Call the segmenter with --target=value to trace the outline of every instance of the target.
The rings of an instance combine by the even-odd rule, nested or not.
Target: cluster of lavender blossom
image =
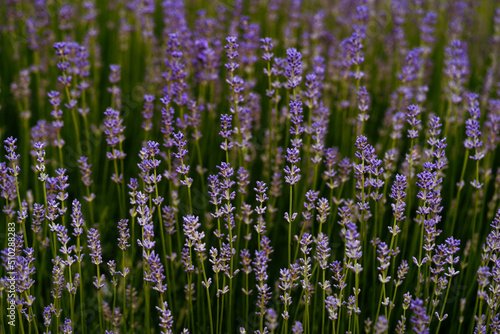
[[[0,136],[4,151],[0,164],[0,261],[0,333],[33,333],[355,333],[500,333],[500,114],[500,5],[495,1],[347,0],[286,0],[182,1],[11,0],[0,3]]]

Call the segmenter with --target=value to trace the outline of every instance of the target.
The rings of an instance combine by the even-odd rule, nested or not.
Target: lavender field
[[[492,0],[108,0],[4,0],[0,2],[0,240],[0,334],[79,333],[277,333],[500,333],[500,2]]]

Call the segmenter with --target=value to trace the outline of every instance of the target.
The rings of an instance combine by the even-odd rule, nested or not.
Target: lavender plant
[[[0,333],[334,333],[496,333],[500,332],[500,68],[500,5],[493,1],[376,1],[224,0],[44,1],[13,0],[0,2],[0,139],[3,153],[0,159]]]

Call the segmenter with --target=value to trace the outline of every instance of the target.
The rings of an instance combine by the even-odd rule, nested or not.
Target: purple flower
[[[358,32],[353,32],[351,37],[347,38],[342,41],[340,46],[342,50],[342,57],[343,55],[342,63],[345,69],[344,76],[348,76],[353,77],[357,80],[364,78],[364,74],[360,69],[359,71],[359,66],[364,62],[364,58],[363,47],[362,41],[364,37]],[[355,72],[348,71],[353,65],[357,67]]]
[[[357,117],[358,121],[362,123],[367,121],[370,117],[367,113],[369,107],[370,101],[370,96],[365,86],[361,86],[357,92],[358,108],[360,112]]]
[[[108,108],[104,113],[106,118],[103,125],[107,128],[103,131],[106,135],[106,142],[110,147],[110,151],[106,153],[109,160],[122,160],[125,158],[126,154],[121,150],[121,146],[125,138],[123,134],[126,126],[122,125],[123,121],[120,117],[120,113],[112,108]],[[118,183],[122,183],[123,176],[122,174],[118,175],[114,174],[113,173],[112,180]]]
[[[145,189],[148,193],[152,192],[157,184],[161,181],[162,175],[156,175],[156,173],[150,174],[151,171],[156,171],[156,168],[160,166],[161,161],[155,158],[160,153],[159,148],[159,143],[152,141],[148,141],[144,147],[141,150],[139,154],[141,161],[138,165],[141,171],[141,177],[146,184]],[[159,196],[160,205],[163,200]],[[158,205],[156,198],[154,203]]]
[[[287,79],[287,88],[292,90],[299,86],[302,79],[302,57],[301,53],[294,48],[288,48],[287,51],[287,66],[284,74]]]
[[[304,128],[302,127],[303,119],[303,113],[302,102],[300,101],[290,100],[290,106],[291,122],[296,127],[290,127],[290,133],[297,137],[301,135],[304,131]],[[297,147],[301,147],[301,140],[297,139],[292,140],[292,146]]]
[[[39,203],[34,203],[33,212],[33,218],[32,231],[37,234],[40,234],[41,230],[41,225],[45,219],[45,210],[44,205],[38,204]]]
[[[399,267],[398,268],[397,273],[398,281],[394,280],[394,284],[397,286],[401,285],[405,277],[408,272],[409,268],[408,264],[406,260],[402,260],[402,261]]]
[[[82,225],[83,227],[85,222],[82,216],[81,207],[80,202],[76,199],[74,199],[72,205],[72,212],[71,216],[72,220],[71,226],[74,228],[73,235],[77,237],[79,237],[83,232]]]
[[[221,150],[227,151],[234,147],[231,138],[232,132],[233,132],[231,124],[232,120],[232,115],[222,114],[221,117],[221,130],[219,134],[224,140],[224,141],[220,146]]]
[[[44,323],[44,324],[46,327],[50,327],[51,325],[51,316],[53,307],[54,307],[52,303],[51,305],[44,307],[43,315]]]
[[[480,116],[479,103],[477,100],[478,96],[477,94],[470,93],[466,95],[468,100],[469,111],[471,118],[467,119],[465,123],[466,125],[466,133],[467,137],[464,143],[465,148],[469,150],[475,149],[475,154],[469,157],[473,160],[480,160],[484,157],[484,153],[478,150],[482,147],[483,143],[480,139],[481,134],[479,120]]]
[[[193,180],[187,176],[190,169],[190,165],[186,165],[184,157],[187,155],[188,151],[184,148],[187,144],[187,140],[184,140],[184,135],[180,130],[178,133],[174,133],[175,145],[178,149],[178,153],[173,153],[174,157],[180,160],[180,166],[176,168],[177,173],[184,175],[184,180],[181,180],[181,183],[189,188],[191,185]]]
[[[267,271],[269,259],[269,254],[264,248],[260,251],[255,250],[255,258],[253,263],[254,267],[254,271],[256,276],[258,296],[256,304],[260,309],[256,312],[259,317],[263,317],[266,312],[266,306],[272,295],[271,291],[271,287],[266,284],[268,277]],[[264,240],[265,236],[261,239]]]
[[[99,239],[100,235],[96,229],[92,228],[87,232],[87,236],[88,244],[87,246],[90,250],[90,255],[92,259],[92,263],[98,265],[103,262],[102,261],[102,253],[101,244]]]
[[[337,175],[337,171],[334,169],[336,164],[338,163],[339,155],[338,148],[334,147],[335,148],[329,148],[325,149],[324,153],[325,159],[325,168],[324,175],[328,181],[327,186],[331,189],[338,187],[338,179],[334,177]]]
[[[318,201],[317,207],[318,213],[316,216],[317,220],[318,220],[319,224],[323,224],[326,222],[327,218],[330,213],[330,206],[328,200],[325,198],[320,198]]]
[[[301,322],[299,321],[295,321],[294,325],[292,327],[292,333],[295,334],[302,334],[303,332],[303,326]]]
[[[284,171],[286,175],[285,177],[285,181],[291,185],[291,186],[299,182],[301,178],[300,169],[297,165],[294,165],[300,161],[299,154],[299,150],[295,147],[291,149],[287,149],[287,160],[292,164],[290,168],[287,164],[287,166],[285,166]]]
[[[119,234],[120,236],[118,239],[119,243],[118,245],[121,250],[124,251],[130,247],[130,243],[129,245],[128,240],[130,237],[129,230],[127,225],[128,223],[128,219],[121,219],[118,223]]]
[[[357,228],[355,224],[351,222],[349,222],[346,227],[347,227],[345,235],[346,242],[345,247],[345,252],[346,256],[350,261],[354,260],[355,261],[361,258],[362,254],[362,249],[360,239],[360,235],[357,231]],[[354,265],[350,264],[347,266],[356,273],[361,272],[362,268],[360,264]]]
[[[231,36],[226,38],[227,45],[225,46],[227,57],[229,61],[225,66],[230,72],[234,72],[239,66],[240,65],[236,62],[236,58],[238,57],[238,52],[237,50],[239,46],[237,43],[237,38],[233,36]]]
[[[170,104],[171,100],[169,95],[165,95],[164,97],[160,99],[163,105],[164,105],[161,110],[161,121],[162,125],[161,127],[161,131],[163,135],[163,146],[170,150],[174,146],[174,142],[172,138],[172,135],[174,131],[174,109]]]
[[[496,149],[497,146],[500,141],[500,100],[489,100],[490,107],[490,111],[487,116],[487,119],[485,123],[485,131],[486,137],[485,144],[485,148],[488,153]]]
[[[153,127],[152,121],[154,109],[154,105],[153,103],[155,98],[154,95],[151,95],[147,94],[143,96],[145,101],[142,113],[144,121],[142,124],[142,128],[147,132],[152,130],[152,125]]]
[[[18,160],[20,156],[15,151],[17,147],[15,144],[18,138],[10,137],[3,142],[6,144],[4,147],[6,149],[7,155],[4,156],[10,161],[12,167],[7,167],[7,171],[13,176],[16,177],[18,176],[21,170],[19,166],[18,165]]]
[[[316,239],[316,241],[315,239],[317,255],[315,257],[318,262],[319,265],[322,270],[326,270],[329,264],[328,261],[330,257],[330,253],[331,249],[329,246],[329,240],[328,236],[322,233],[320,233]]]
[[[406,115],[408,124],[411,126],[411,130],[408,130],[408,138],[417,138],[418,136],[418,129],[419,131],[421,121],[417,118],[421,112],[418,106],[419,105],[411,105],[407,107],[408,111]]]
[[[408,52],[408,54],[405,59],[405,63],[401,70],[401,73],[397,75],[402,84],[398,89],[398,93],[402,95],[405,98],[410,98],[412,93],[410,85],[417,77],[419,71],[423,64],[422,52],[422,48],[416,47]]]
[[[325,306],[328,312],[329,319],[333,321],[338,319],[338,305],[341,301],[339,299],[333,296],[328,296],[325,300]]]
[[[457,104],[463,100],[461,96],[463,87],[466,77],[469,73],[469,61],[467,55],[467,44],[459,40],[453,40],[450,46],[445,48],[445,52],[446,56],[445,61],[445,71],[444,71],[448,78],[448,87],[450,94],[450,98],[453,103]]]
[[[305,85],[307,90],[303,93],[305,97],[307,97],[305,104],[310,110],[317,107],[319,103],[318,101],[321,95],[321,83],[318,76],[314,73],[306,75],[306,81]]]
[[[377,246],[377,252],[378,256],[377,259],[379,262],[379,266],[376,268],[381,271],[381,275],[380,273],[378,279],[384,284],[389,282],[391,277],[390,276],[386,276],[388,269],[390,265],[390,261],[392,253],[392,250],[390,249],[389,248],[385,242],[380,242]]]
[[[404,175],[397,174],[395,182],[391,188],[391,192],[390,197],[397,202],[391,204],[396,221],[401,221],[405,219],[404,213],[406,205],[403,199],[407,196],[405,191],[407,187],[407,183],[406,178]]]
[[[53,287],[51,291],[51,294],[54,299],[60,299],[62,294],[62,292],[64,285],[64,266],[60,257],[56,255],[56,258],[51,260],[53,261],[52,279]]]
[[[150,254],[147,260],[149,264],[149,269],[145,276],[144,280],[153,283],[153,289],[163,294],[166,290],[167,286],[162,282],[165,278],[164,273],[163,275],[164,269],[161,263],[159,255],[153,250]]]
[[[272,38],[267,37],[265,38],[260,39],[261,44],[260,48],[264,50],[264,52],[262,56],[262,59],[267,62],[271,62],[273,55],[272,50],[274,46],[272,43]],[[267,69],[264,69],[264,73],[270,77],[271,73],[268,73]]]
[[[90,187],[93,182],[92,177],[91,179],[92,170],[91,172],[92,165],[88,164],[88,158],[84,156],[81,156],[79,160],[78,160],[80,172],[81,172],[81,178],[82,182],[86,187]],[[95,194],[93,193],[89,193],[89,195],[88,196],[84,196],[84,199],[88,202],[92,202],[95,198]],[[90,188],[89,191],[90,192]]]
[[[61,332],[65,334],[69,334],[73,333],[72,324],[71,319],[65,318],[64,323],[65,324],[61,324],[60,327]]]
[[[192,244],[196,244],[202,240],[205,236],[204,232],[199,232],[198,229],[202,226],[199,222],[199,217],[192,215],[188,215],[183,218],[183,227],[184,235],[188,238],[187,242],[190,248]],[[204,248],[201,248],[199,252],[204,252]]]
[[[430,11],[425,14],[425,15],[422,19],[422,20],[419,27],[420,28],[421,36],[422,41],[429,47],[432,46],[435,40],[435,28],[437,20],[437,16],[435,12]],[[426,52],[428,53],[430,50]]]
[[[58,191],[56,198],[63,203],[68,198],[68,194],[65,190],[70,186],[67,182],[69,176],[65,175],[66,171],[66,169],[60,168],[56,170],[57,178],[57,184],[56,188]],[[61,209],[61,214],[64,214],[66,210],[65,209]]]
[[[429,333],[429,327],[428,329],[430,319],[426,312],[426,308],[423,301],[418,298],[414,299],[416,300],[411,300],[410,308],[415,315],[411,317],[411,321],[413,325],[412,330],[419,334],[425,334]]]
[[[164,329],[166,333],[170,332],[172,329],[173,323],[173,319],[172,312],[168,309],[168,305],[166,301],[162,303],[161,307],[156,306],[156,309],[161,312],[160,318],[160,322],[159,326]]]

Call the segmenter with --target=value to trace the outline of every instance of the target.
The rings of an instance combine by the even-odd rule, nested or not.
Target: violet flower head
[[[33,147],[35,148],[36,152],[36,157],[37,163],[35,167],[35,171],[41,174],[37,177],[41,182],[45,182],[48,176],[49,175],[45,173],[46,166],[45,168],[45,155],[46,153],[44,149],[46,145],[46,143],[44,142],[38,141],[34,143]]]
[[[66,173],[66,169],[62,168],[60,168],[55,171],[57,175],[57,184],[56,188],[58,191],[56,197],[59,201],[63,202],[68,198],[68,194],[66,190],[69,186],[67,182],[69,176],[64,173]],[[61,214],[64,214],[65,210],[66,209],[61,209]]]
[[[302,79],[302,57],[301,53],[296,50],[298,49],[292,48],[288,48],[287,51],[287,66],[284,74],[287,79],[287,88],[292,90],[299,86]]]
[[[368,120],[370,116],[367,113],[369,107],[370,101],[370,96],[365,86],[361,86],[357,92],[358,108],[360,112],[357,117],[359,122],[364,122]]]
[[[163,307],[160,307],[156,306],[156,309],[161,312],[160,318],[160,322],[159,326],[167,333],[172,332],[173,320],[172,312],[169,310],[167,302],[165,300],[161,306]]]
[[[85,222],[82,216],[81,207],[81,206],[80,202],[76,199],[74,199],[72,205],[72,213],[71,215],[72,221],[71,225],[74,229],[73,234],[74,236],[79,237],[83,232],[83,227]]]
[[[127,250],[130,246],[131,245],[127,242],[130,237],[128,226],[128,219],[121,219],[118,223],[119,234],[120,236],[118,239],[119,242],[118,247],[123,251]]]
[[[231,163],[221,162],[221,165],[216,167],[220,170],[219,175],[222,179],[220,183],[221,199],[228,201],[232,201],[235,197],[235,192],[230,190],[234,184],[235,186],[235,181],[231,180],[232,176],[234,175],[234,171],[230,164]]]
[[[490,100],[489,103],[490,111],[487,115],[487,119],[485,123],[485,130],[486,128],[485,135],[486,133],[485,150],[488,152],[495,150],[500,142],[500,100]]]
[[[477,99],[479,95],[470,93],[467,95],[469,110],[471,117],[465,121],[466,127],[466,133],[467,137],[464,142],[465,148],[469,150],[475,149],[475,154],[472,156],[469,157],[474,160],[480,160],[484,157],[484,153],[478,150],[484,145],[480,138],[481,134],[479,120],[480,116],[479,103]]]
[[[390,265],[390,261],[392,253],[392,251],[385,242],[380,242],[377,246],[377,255],[378,253],[377,259],[380,265],[376,268],[381,271],[382,274],[379,274],[379,280],[384,284],[390,281],[390,276],[386,277],[385,274],[387,272]]]
[[[401,87],[398,89],[398,93],[403,95],[405,97],[410,97],[412,93],[411,88],[409,84],[413,82],[416,79],[420,69],[423,65],[422,50],[419,46],[415,48],[411,49],[405,59],[405,62],[400,74],[398,74],[398,78],[402,83]]]
[[[18,138],[10,137],[3,142],[5,143],[4,147],[7,153],[7,155],[5,155],[6,159],[10,161],[12,167],[7,167],[7,170],[12,176],[17,177],[19,174],[21,170],[19,166],[18,165],[18,160],[21,156],[15,152],[15,151],[17,147],[15,144]]]
[[[356,12],[354,17],[356,21],[354,25],[354,31],[358,33],[361,37],[363,39],[367,38],[366,37],[366,30],[369,18],[370,11],[368,6],[366,5],[360,5],[356,7]]]
[[[265,38],[260,39],[261,44],[260,48],[264,50],[264,52],[262,56],[262,59],[267,62],[271,62],[273,55],[272,50],[274,46],[272,43],[272,38],[267,37]],[[267,73],[267,69],[264,70],[267,75],[270,75],[270,73]]]
[[[106,118],[103,125],[107,128],[103,131],[106,135],[106,142],[110,147],[110,151],[106,153],[109,160],[123,160],[126,155],[121,148],[121,143],[124,141],[125,137],[123,133],[125,129],[125,125],[122,125],[123,121],[120,117],[119,111],[109,108],[104,112]],[[114,174],[113,173],[112,180],[118,183],[122,183],[123,176],[122,174],[118,175]]]
[[[351,222],[349,223],[348,223],[346,227],[347,227],[345,238],[346,238],[346,256],[351,259],[357,259],[361,258],[362,253],[361,250],[361,244],[359,239],[360,235],[355,224]]]
[[[290,126],[290,134],[291,134],[297,137],[301,135],[304,131],[303,125],[303,113],[302,102],[300,101],[291,100],[289,105],[290,107],[291,121],[294,126]],[[292,145],[295,147],[301,147],[301,140],[296,139],[292,139]]]
[[[146,131],[151,131],[153,126],[152,120],[153,116],[154,109],[154,105],[153,103],[155,99],[154,95],[153,95],[148,94],[144,95],[144,101],[145,101],[142,113],[144,121],[142,124],[142,128]]]
[[[157,175],[149,174],[151,170],[152,171],[156,169],[160,165],[161,161],[155,158],[160,153],[159,146],[160,144],[154,141],[148,141],[144,147],[141,150],[139,154],[141,161],[138,165],[141,171],[141,176],[146,184],[150,186],[154,185],[160,182],[162,176],[161,174]]]
[[[226,43],[225,47],[227,56],[229,62],[224,66],[231,72],[234,72],[239,66],[239,65],[236,61],[236,59],[239,55],[237,50],[239,46],[237,43],[237,38],[233,36],[231,36],[226,38],[227,45]]]
[[[351,37],[345,39],[341,42],[341,46],[343,57],[343,62],[342,62],[346,72],[342,75],[353,77],[357,80],[361,80],[364,76],[364,72],[359,69],[360,66],[364,61],[363,45],[362,43],[363,37],[357,32],[353,32]],[[356,66],[356,71],[348,71],[352,66]]]
[[[174,129],[174,113],[175,113],[173,108],[170,104],[171,100],[169,95],[166,95],[160,99],[160,100],[164,106],[162,107],[161,112],[161,121],[162,125],[161,127],[161,131],[163,135],[163,146],[168,149],[170,149],[174,146],[174,142],[172,136]]]
[[[467,54],[467,44],[459,40],[453,40],[450,46],[445,48],[446,59],[445,60],[445,73],[448,77],[448,86],[451,96],[451,101],[456,104],[457,104],[463,100],[461,96],[463,87],[466,77],[469,73],[469,60]]]
[[[295,334],[302,334],[303,332],[303,326],[301,322],[296,320],[292,327],[292,333]]]
[[[257,283],[256,286],[258,292],[258,296],[256,304],[259,308],[259,311],[255,312],[261,317],[265,316],[266,311],[266,306],[272,295],[271,291],[271,287],[267,285],[266,280],[267,282],[268,276],[267,271],[269,259],[269,252],[268,254],[264,248],[260,251],[256,250],[255,253],[255,257],[253,265]]]
[[[40,235],[41,231],[42,231],[41,226],[42,224],[45,220],[45,206],[37,203],[34,203],[33,212],[33,219],[32,226],[31,228],[33,232]]]
[[[183,228],[184,234],[187,238],[187,242],[189,247],[195,243],[195,249],[199,254],[203,254],[205,251],[204,245],[206,245],[201,243],[206,234],[197,230],[202,226],[199,222],[199,217],[192,215],[188,215],[183,218]]]
[[[434,44],[435,38],[435,28],[437,21],[437,14],[431,11],[427,12],[425,16],[423,17],[421,22],[419,26],[421,34],[421,38],[424,43],[427,47],[428,48]],[[427,51],[428,52],[431,50]]]
[[[175,217],[176,213],[176,208],[175,208],[171,206],[166,206],[166,205],[161,208],[163,221],[165,229],[169,235],[173,235],[176,231],[176,221]]]
[[[338,181],[336,177],[337,171],[334,169],[336,164],[337,164],[339,159],[338,148],[328,148],[324,150],[324,159],[326,168],[324,172],[324,177],[328,180],[327,185],[330,189],[334,189],[334,188],[338,187]]]
[[[113,84],[113,85],[117,84],[120,80],[121,76],[120,65],[110,65],[109,67],[110,71],[109,78],[108,77],[109,82]]]
[[[174,138],[174,143],[178,149],[178,153],[173,153],[174,157],[180,160],[180,166],[176,167],[176,172],[184,176],[184,180],[181,180],[181,183],[186,186],[189,187],[192,185],[193,179],[187,176],[190,169],[190,165],[186,163],[185,155],[186,156],[188,152],[184,147],[187,145],[187,140],[184,140],[184,134],[180,131],[173,134]]]
[[[408,138],[417,138],[418,136],[418,131],[420,127],[421,122],[422,121],[418,119],[418,116],[421,112],[418,106],[419,105],[411,105],[407,107],[407,111],[406,115],[408,124],[412,127],[411,128],[408,132]]]
[[[80,171],[82,176],[81,177],[82,183],[87,187],[89,187],[93,182],[91,178],[91,176],[92,170],[91,172],[92,165],[88,164],[88,157],[82,156],[81,156],[78,161]]]
[[[250,182],[249,177],[250,179],[250,174],[244,167],[240,167],[237,172],[238,193],[242,194],[246,194],[247,192],[247,187]]]
[[[316,216],[317,220],[320,223],[318,224],[322,224],[326,223],[328,215],[330,214],[330,208],[329,201],[325,198],[320,198],[318,201],[317,207],[318,213]]]
[[[426,312],[426,308],[423,301],[418,298],[414,299],[416,300],[411,300],[410,308],[415,315],[411,317],[411,321],[413,325],[412,329],[415,333],[420,334],[429,334],[429,329],[428,327],[430,319]]]
[[[92,259],[92,263],[98,265],[103,262],[102,261],[102,251],[101,244],[99,239],[100,235],[96,229],[92,228],[87,232],[87,236],[88,244],[87,246],[90,250],[90,255]]]
[[[60,329],[63,334],[69,334],[73,333],[72,324],[71,319],[65,318],[64,322],[65,323],[60,325]]]
[[[208,177],[208,181],[209,187],[210,203],[217,206],[221,204],[221,200],[220,193],[221,189],[220,188],[220,184],[218,175],[209,175]]]
[[[287,161],[291,164],[291,168],[289,165],[285,166],[284,171],[286,175],[285,177],[285,181],[291,185],[293,185],[299,182],[301,178],[300,169],[296,164],[300,161],[299,152],[298,148],[295,147],[291,148],[287,148],[287,157],[286,155]]]
[[[153,284],[152,288],[158,292],[163,293],[166,291],[167,287],[163,282],[165,278],[163,265],[161,263],[160,256],[153,250],[150,254],[147,260],[149,264],[149,269],[145,276],[144,280],[152,283]]]
[[[60,93],[57,91],[51,91],[47,93],[47,95],[49,98],[49,102],[53,107],[54,109],[58,109],[58,106],[59,108],[61,102],[60,97],[59,99]],[[54,117],[55,117],[53,114],[51,115]]]
[[[395,182],[391,188],[391,192],[390,197],[397,202],[391,204],[396,221],[401,221],[405,219],[404,215],[406,204],[404,201],[404,199],[407,195],[405,191],[407,187],[407,182],[405,176],[397,173]]]
[[[156,243],[154,240],[154,226],[152,223],[152,217],[148,206],[144,206],[142,215],[138,219],[138,224],[142,227],[143,231],[142,238],[144,240],[136,240],[139,246],[143,247],[143,259],[148,260],[147,254],[150,254],[150,252],[154,247]]]
[[[318,76],[314,73],[309,74],[305,76],[306,81],[305,85],[306,91],[302,94],[308,99],[304,102],[308,108],[311,109],[318,107],[321,94],[321,83]]]
[[[51,290],[51,294],[54,299],[60,299],[62,294],[62,292],[64,285],[64,266],[61,262],[61,258],[57,255],[56,258],[52,260],[53,264],[52,277],[53,288]]]
[[[48,327],[47,328],[51,326],[51,321],[52,309],[53,305],[49,305],[49,306],[44,307],[43,316],[44,322],[44,326]]]
[[[325,306],[328,312],[328,315],[329,319],[333,321],[338,319],[338,303],[340,302],[337,297],[332,296],[328,296],[325,300]]]
[[[232,131],[233,133],[232,126],[232,115],[225,114],[221,114],[221,130],[219,134],[224,140],[224,141],[220,146],[221,150],[227,151],[233,148],[233,143],[231,139]]]
[[[315,241],[316,245],[317,254],[315,257],[318,262],[320,267],[322,270],[326,270],[328,268],[331,249],[329,246],[329,239],[327,235],[322,233],[320,233],[316,239]]]
[[[15,270],[16,290],[19,294],[23,294],[25,291],[28,292],[35,282],[32,278],[32,276],[35,272],[35,268],[33,262],[35,259],[33,256],[33,252],[34,252],[32,248],[28,248],[22,252],[24,252],[26,256],[17,256],[15,263]],[[30,300],[25,302],[30,306],[36,298],[29,296]]]

